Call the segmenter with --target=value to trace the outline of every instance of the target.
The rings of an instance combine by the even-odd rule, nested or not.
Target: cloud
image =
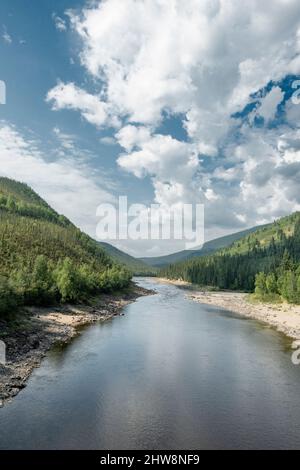
[[[284,94],[280,87],[273,87],[270,93],[261,101],[261,105],[259,109],[259,114],[266,120],[264,121],[269,121],[275,118],[278,107],[279,104],[283,101],[284,95]]]
[[[67,25],[65,20],[54,13],[52,15],[53,21],[54,19],[55,26],[58,31],[63,32],[67,30]]]
[[[101,144],[105,145],[110,146],[116,145],[116,141],[113,137],[105,136],[100,139]]]
[[[114,197],[110,191],[109,184],[105,179],[98,174],[91,176],[91,167],[76,158],[69,147],[66,155],[58,159],[48,160],[39,147],[39,143],[26,136],[16,128],[8,123],[0,122],[0,171],[1,175],[25,182],[41,195],[52,207],[69,218],[76,224],[95,237],[96,223],[96,209],[99,204],[105,202],[114,202]],[[56,134],[62,136],[61,131],[55,130]]]
[[[250,119],[252,123],[255,117],[262,117],[266,123],[275,119],[278,108],[279,105],[283,102],[284,98],[284,93],[279,86],[274,86],[268,93],[259,100],[255,108],[251,114]]]
[[[141,146],[150,139],[151,135],[151,130],[143,126],[139,126],[139,127],[131,125],[127,125],[120,130],[116,135],[116,137],[120,145],[129,153],[133,148]]]
[[[295,51],[299,46],[298,28],[300,23],[297,0],[275,0],[270,8],[269,1],[248,0],[242,3],[235,0],[189,0],[185,2],[175,0],[131,1],[106,0],[84,9],[80,15],[69,12],[72,27],[81,37],[83,46],[81,61],[91,75],[106,82],[106,98],[109,103],[113,103],[119,115],[129,115],[129,121],[155,125],[162,117],[162,112],[167,109],[173,113],[190,113],[191,127],[193,113],[206,111],[209,118],[206,131],[215,134],[216,123],[223,116],[221,122],[247,101],[251,93],[259,89],[272,78],[280,78],[293,70],[297,62]],[[208,114],[216,114],[216,120]]]
[[[102,101],[98,96],[90,94],[78,87],[73,83],[64,84],[61,81],[57,86],[49,91],[47,95],[46,100],[52,104],[52,110],[71,109],[79,111],[85,120],[94,125],[99,127],[109,123],[108,107],[106,103]]]
[[[282,156],[283,162],[287,163],[291,163],[300,162],[300,129],[291,131],[287,131],[283,134],[280,137],[277,144],[278,149]]]
[[[69,150],[74,150],[74,146],[75,146],[74,142],[75,136],[70,135],[63,132],[62,132],[60,128],[56,127],[53,130],[53,132],[56,137],[59,141],[63,148]]]
[[[300,50],[299,31],[299,14],[297,0],[275,0],[270,8],[269,1],[247,0],[242,3],[235,0],[188,0],[184,2],[173,0],[136,1],[132,0],[105,0],[83,9],[81,14],[68,11],[72,27],[79,35],[82,41],[81,62],[86,69],[99,83],[104,92],[104,100],[118,118],[126,117],[129,122],[157,126],[162,119],[165,111],[173,114],[182,113],[185,117],[184,122],[190,137],[195,140],[201,153],[217,155],[219,146],[233,124],[230,116],[247,104],[250,95],[261,88],[272,79],[278,79],[294,71],[300,65],[296,53]],[[277,90],[273,90],[261,107],[261,113],[268,113],[267,107],[271,106]]]
[[[206,201],[209,232],[216,234],[216,227],[239,228],[297,209],[299,202],[294,189],[295,176],[288,177],[290,166],[298,163],[298,150],[291,144],[298,126],[300,107],[286,103],[286,121],[269,130],[285,94],[278,83],[287,76],[300,74],[300,16],[298,0],[215,0],[121,0],[94,1],[79,12],[68,11],[71,27],[79,36],[81,43],[80,61],[98,91],[95,95],[72,84],[60,83],[47,94],[55,110],[67,108],[79,111],[86,121],[99,127],[115,125],[117,140],[124,150],[118,159],[119,167],[139,178],[148,177],[152,180],[156,202],[163,204],[183,200]],[[162,134],[160,127],[166,116],[180,120],[188,135],[187,141],[179,141],[174,136]],[[251,103],[255,106],[246,120],[242,115],[243,109]],[[261,128],[255,129],[255,118],[263,118]]]
[[[13,41],[11,36],[8,32],[5,26],[3,28],[3,32],[2,37],[5,43],[8,44],[12,44]]]
[[[239,184],[240,190],[241,202],[247,209],[248,217],[251,222],[257,213],[267,219],[281,216],[285,214],[299,209],[300,197],[292,188],[299,186],[299,175],[294,179],[291,171],[291,164],[297,161],[300,143],[300,136],[298,132],[293,133],[293,141],[290,140],[290,134],[282,134],[278,137],[279,129],[275,129],[268,130],[264,128],[251,132],[248,130],[245,131],[247,135],[246,142],[238,148],[235,156],[240,160],[241,170]],[[285,128],[280,128],[281,133]],[[249,206],[251,203],[251,211]]]
[[[116,136],[120,144],[128,153],[121,155],[118,160],[120,167],[129,172],[133,173],[136,177],[141,178],[148,176],[152,178],[155,194],[155,199],[156,203],[173,205],[179,202],[187,203],[194,199],[195,195],[192,190],[192,181],[196,176],[196,172],[198,168],[198,156],[194,145],[175,139],[168,135],[152,134],[149,129],[142,127],[127,126],[120,130]],[[200,190],[197,186],[197,192]]]

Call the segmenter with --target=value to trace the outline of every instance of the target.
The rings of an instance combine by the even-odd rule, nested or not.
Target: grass
[[[262,296],[261,296],[254,293],[253,294],[249,294],[247,297],[247,300],[251,303],[255,304],[260,303],[278,304],[282,304],[284,302],[283,301],[282,297],[278,294],[265,294]]]

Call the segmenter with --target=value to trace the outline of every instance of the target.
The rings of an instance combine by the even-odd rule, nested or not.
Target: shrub
[[[17,307],[18,305],[18,297],[12,287],[8,279],[2,276],[0,276],[0,315],[4,315],[12,313]]]

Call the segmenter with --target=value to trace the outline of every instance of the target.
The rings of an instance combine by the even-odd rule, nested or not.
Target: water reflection
[[[39,369],[35,371],[27,387],[10,406],[0,410],[0,448],[140,449],[278,448],[299,447],[300,429],[300,416],[298,394],[300,382],[300,369],[291,364],[287,343],[283,336],[253,321],[249,321],[215,308],[203,306],[186,299],[184,291],[170,285],[159,284],[152,280],[143,279],[138,282],[157,290],[159,294],[140,299],[126,308],[126,315],[102,325],[94,325],[87,328],[69,346],[52,350]]]

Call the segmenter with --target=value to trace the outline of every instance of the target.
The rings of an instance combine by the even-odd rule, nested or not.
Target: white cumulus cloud
[[[67,147],[68,153],[63,153],[63,157],[49,161],[39,147],[39,143],[26,136],[11,124],[0,122],[0,161],[1,175],[27,183],[57,211],[65,215],[76,224],[95,237],[96,222],[96,208],[100,203],[109,202],[114,202],[114,198],[106,184],[105,179],[98,176],[91,177],[91,170],[88,165],[77,159]],[[65,141],[66,135],[55,129],[56,134]],[[65,152],[67,146],[63,145]]]
[[[54,110],[64,109],[71,109],[79,111],[84,119],[90,123],[100,127],[108,123],[109,119],[107,103],[103,102],[99,96],[93,95],[85,91],[78,87],[73,83],[64,84],[59,82],[56,87],[50,90],[47,96],[47,101],[51,102]]]
[[[118,161],[121,168],[140,178],[147,176],[152,179],[156,202],[163,203],[187,199],[205,200],[207,205],[207,221],[213,231],[216,225],[239,228],[299,208],[299,201],[294,188],[298,172],[289,166],[298,164],[298,154],[294,144],[284,148],[279,144],[288,141],[284,135],[298,127],[299,110],[289,104],[286,124],[270,130],[266,126],[273,120],[284,95],[278,83],[289,74],[300,74],[300,19],[299,0],[138,0],[103,0],[90,3],[79,12],[68,11],[71,26],[81,40],[80,61],[97,90],[97,94],[88,92],[71,83],[60,83],[48,92],[48,100],[52,102],[54,109],[71,109],[79,111],[86,120],[99,127],[115,125],[118,129],[115,137],[124,150]],[[170,135],[162,135],[159,128],[166,116],[178,118],[187,132],[188,140],[183,142]],[[250,103],[256,104],[247,124],[233,116]],[[252,127],[255,116],[264,117],[265,127],[256,130]],[[274,85],[264,95],[254,98],[254,94],[265,88],[271,81]]]

